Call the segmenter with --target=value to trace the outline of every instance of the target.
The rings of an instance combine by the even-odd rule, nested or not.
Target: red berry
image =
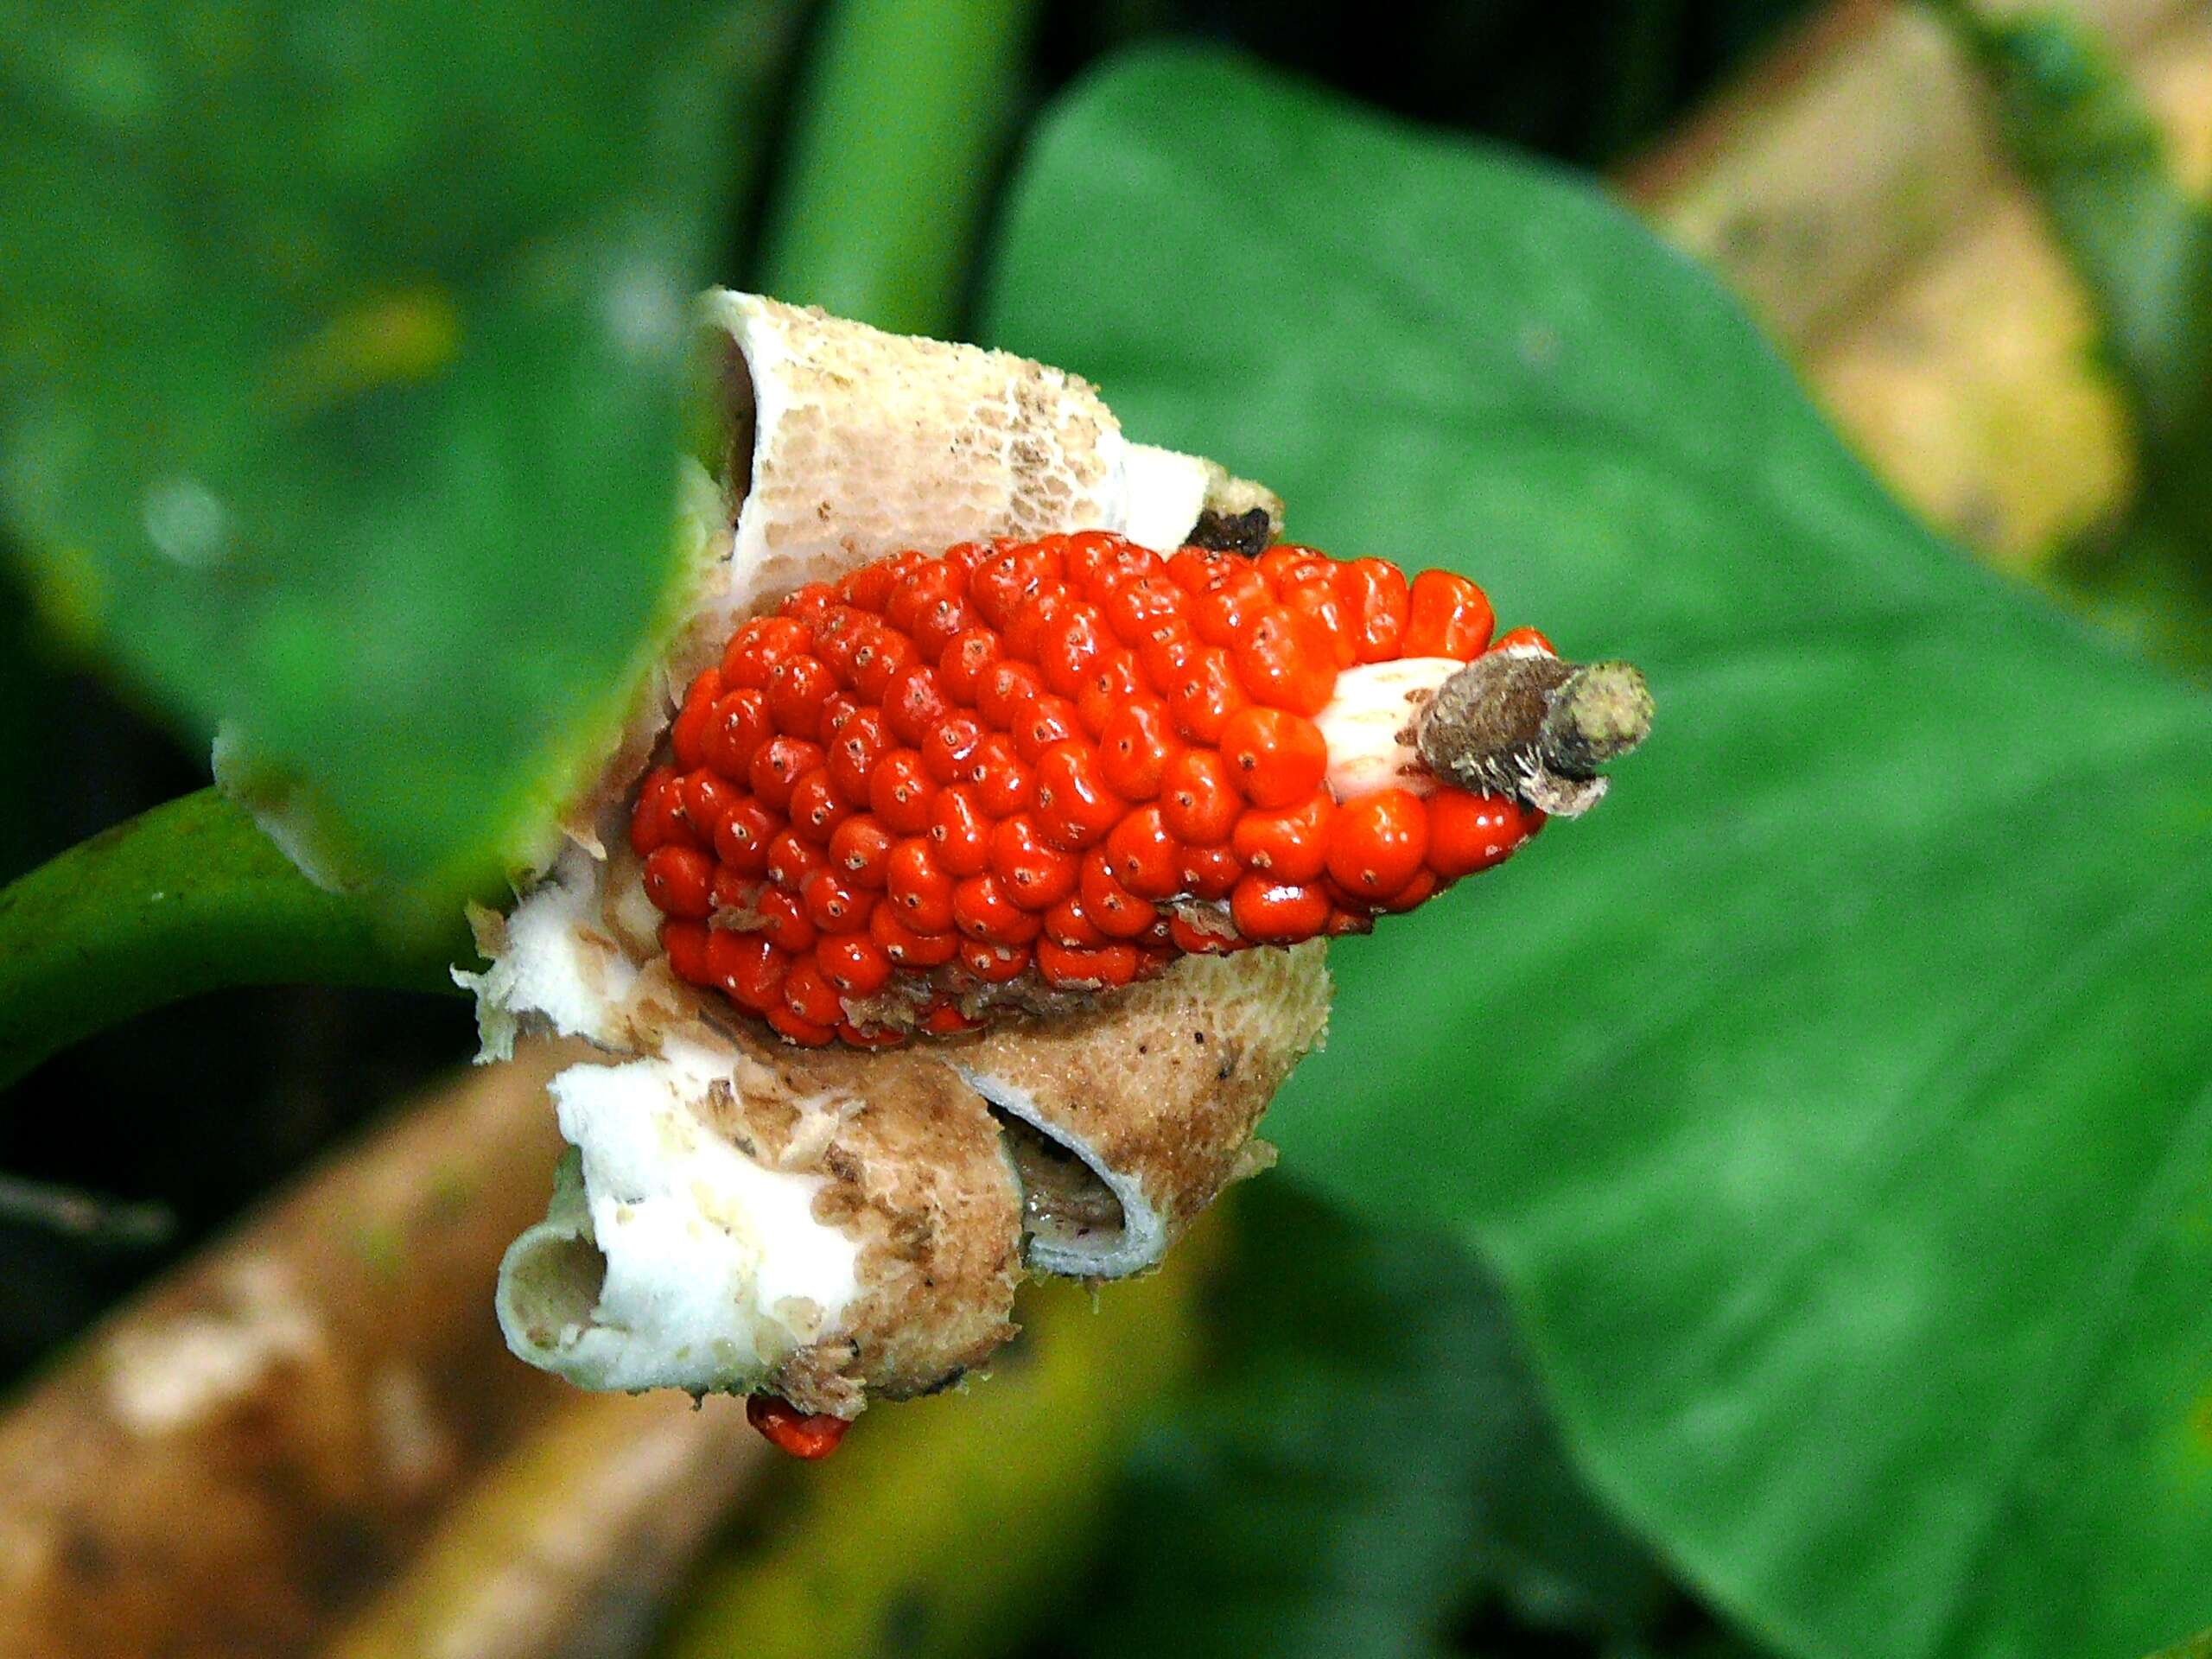
[[[1102,849],[1086,855],[1079,868],[1078,887],[1086,919],[1110,938],[1125,940],[1138,938],[1150,929],[1158,918],[1154,905],[1130,892],[1111,871],[1108,854]]]
[[[885,722],[899,741],[921,747],[946,725],[951,706],[938,686],[936,670],[925,664],[913,663],[898,672],[890,681],[882,701]],[[971,727],[974,721],[964,715],[958,717]]]
[[[874,815],[894,834],[914,835],[926,829],[930,823],[938,785],[929,775],[918,752],[910,749],[898,749],[884,756],[869,779],[868,804]]]
[[[1169,688],[1166,696],[1179,730],[1193,741],[1210,745],[1217,742],[1227,721],[1249,702],[1228,650],[1207,645],[1193,654],[1180,678]]]
[[[1090,744],[1071,740],[1054,745],[1040,759],[1036,770],[1034,817],[1048,839],[1065,851],[1078,851],[1101,840],[1126,811],[1126,804],[1106,786],[1099,753]]]
[[[664,914],[686,919],[703,919],[712,912],[711,886],[715,871],[714,861],[706,854],[691,846],[670,843],[646,855],[643,864],[643,883],[649,899]]]
[[[1412,581],[1408,618],[1400,652],[1405,657],[1444,657],[1468,660],[1481,653],[1489,641],[1494,620],[1491,605],[1479,586],[1452,572],[1433,569],[1421,572]]]
[[[1071,948],[1046,938],[1034,947],[1036,963],[1041,975],[1052,985],[1065,988],[1110,989],[1129,983],[1136,976],[1141,962],[1137,950],[1128,944],[1109,945],[1096,949]]]
[[[1001,658],[999,636],[994,629],[970,626],[949,641],[938,663],[938,685],[946,696],[959,706],[973,708],[977,703],[982,676]]]
[[[1198,596],[1192,605],[1192,621],[1198,638],[1210,645],[1232,646],[1262,609],[1272,605],[1274,594],[1264,577],[1250,566],[1239,566],[1230,576]]]
[[[826,747],[828,773],[841,799],[855,806],[869,805],[871,780],[878,766],[893,747],[881,713],[877,709],[863,707],[842,722]]]
[[[742,791],[710,770],[702,767],[683,779],[683,815],[696,840],[711,843],[721,823],[747,797]]]
[[[633,851],[642,857],[659,847],[674,842],[688,842],[691,838],[685,810],[683,784],[676,773],[664,767],[648,775],[642,786],[631,823],[630,837]]]
[[[703,985],[712,982],[709,956],[715,931],[702,922],[671,919],[661,924],[658,938],[674,973],[688,982]]]
[[[1328,764],[1327,747],[1318,728],[1310,720],[1274,709],[1255,706],[1239,711],[1223,728],[1220,747],[1243,795],[1255,806],[1269,809],[1282,808],[1303,801],[1321,785]]]
[[[737,1002],[761,1014],[780,1003],[782,982],[789,969],[789,959],[766,936],[756,932],[741,933],[724,929],[714,930],[709,946],[709,980]]]
[[[1304,615],[1317,624],[1331,642],[1333,666],[1340,671],[1357,661],[1357,645],[1352,615],[1331,579],[1332,572],[1303,581],[1285,593],[1282,602],[1287,610]]]
[[[812,948],[818,932],[801,900],[793,891],[779,887],[764,887],[755,906],[765,925],[761,932],[780,950],[794,956]]]
[[[1363,899],[1383,899],[1404,887],[1420,868],[1427,849],[1427,818],[1421,801],[1406,791],[1389,788],[1345,804],[1338,812],[1330,832],[1327,866],[1329,875],[1348,893]]]
[[[850,932],[863,925],[874,903],[874,897],[856,888],[833,870],[826,868],[810,873],[802,880],[800,891],[810,920],[823,935]]]
[[[814,1024],[805,1020],[786,1006],[776,1006],[768,1011],[766,1017],[770,1027],[791,1042],[802,1046],[817,1047],[826,1046],[836,1039],[836,1031],[834,1024]]]
[[[953,899],[954,923],[961,933],[970,938],[1001,944],[1022,944],[1036,938],[1043,927],[1040,918],[1020,908],[1005,884],[990,873],[969,877],[955,886]]]
[[[873,815],[863,814],[848,818],[838,825],[829,843],[830,865],[845,880],[862,889],[880,889],[885,884],[887,868],[894,838]]]
[[[973,715],[953,714],[942,718],[918,741],[925,770],[934,782],[943,785],[959,782],[968,772],[970,760],[984,734],[982,727]]]
[[[1072,697],[1083,690],[1087,676],[1113,639],[1095,606],[1077,603],[1045,627],[1040,639],[1037,660],[1047,687],[1063,697]]]
[[[852,687],[858,695],[880,706],[894,681],[915,663],[916,651],[906,637],[882,626],[868,630],[852,654]]]
[[[1231,838],[1232,849],[1249,868],[1283,883],[1306,883],[1321,876],[1326,867],[1330,830],[1338,808],[1326,790],[1318,790],[1298,805],[1270,811],[1251,810],[1242,815]]]
[[[809,625],[789,616],[760,618],[743,625],[725,649],[720,669],[726,686],[766,690],[776,664],[808,648],[812,639]]]
[[[989,867],[992,821],[981,809],[971,791],[957,785],[941,790],[936,798],[928,834],[936,863],[944,871],[957,878],[976,874]]]
[[[747,688],[728,691],[716,700],[702,730],[701,743],[704,762],[734,782],[746,779],[757,750],[774,734],[766,696],[760,690]]]
[[[721,677],[718,668],[709,668],[695,677],[671,729],[671,749],[677,766],[688,772],[706,764],[704,730],[711,720],[714,705],[721,690]]]
[[[1163,574],[1146,574],[1117,585],[1103,603],[1109,627],[1124,646],[1140,646],[1162,624],[1181,619],[1188,599],[1184,591]]]
[[[787,811],[792,792],[800,779],[823,764],[823,751],[814,742],[785,734],[770,738],[756,750],[746,774],[753,792],[774,810]]]
[[[1001,659],[984,671],[979,677],[976,708],[982,718],[998,729],[1011,729],[1017,724],[1027,706],[1046,692],[1036,668],[1027,663]]]
[[[1510,631],[1497,639],[1490,648],[1497,651],[1534,648],[1555,658],[1558,653],[1549,639],[1534,627],[1520,627]]]
[[[816,960],[823,977],[842,995],[855,998],[869,995],[887,982],[893,966],[884,950],[871,939],[853,933],[820,940],[816,949]]]
[[[1395,566],[1379,559],[1359,559],[1338,566],[1335,577],[1337,588],[1350,609],[1355,661],[1364,664],[1385,660],[1402,654],[1399,647],[1411,612],[1408,580]]]
[[[767,879],[779,887],[797,893],[808,876],[828,867],[826,855],[823,849],[792,830],[787,829],[775,836],[770,843],[764,873]]]
[[[1527,836],[1521,809],[1511,798],[1447,788],[1437,791],[1426,801],[1429,833],[1426,858],[1428,868],[1446,882],[1492,867],[1510,855]]]
[[[894,847],[887,867],[887,896],[899,921],[914,932],[926,935],[944,932],[953,925],[953,881],[931,855],[930,842],[909,837]]]
[[[1155,804],[1138,808],[1123,817],[1106,838],[1107,868],[1115,878],[1134,895],[1154,899],[1170,898],[1180,890],[1181,848],[1166,827],[1160,808]]]
[[[1229,845],[1185,847],[1183,856],[1181,873],[1182,888],[1197,899],[1212,900],[1226,897],[1245,872],[1243,861]]]
[[[896,967],[920,969],[938,965],[950,959],[957,947],[957,936],[947,931],[917,932],[898,919],[900,913],[891,902],[879,903],[869,915],[868,934]]]
[[[782,820],[755,798],[746,797],[719,823],[715,834],[715,855],[726,868],[750,877],[765,874],[770,846],[780,830]]]
[[[955,1035],[979,1029],[984,1022],[963,1014],[954,1003],[947,1000],[931,1007],[918,1022],[921,1029],[935,1036]]]
[[[1033,953],[1028,946],[1001,944],[972,938],[961,940],[957,953],[964,968],[987,983],[1001,983],[1019,977],[1030,964]]]
[[[831,780],[827,767],[818,767],[806,774],[793,789],[787,810],[791,830],[804,839],[819,845],[826,845],[838,825],[852,814],[854,808],[844,801]]]
[[[991,839],[990,867],[1002,889],[1024,910],[1039,912],[1048,910],[1075,890],[1078,866],[1075,856],[1050,843],[1030,816],[1025,813],[1007,817],[997,824]]]
[[[1111,942],[1111,937],[1097,927],[1090,918],[1079,898],[1071,896],[1056,904],[1045,912],[1044,936],[1053,943],[1076,949],[1096,949]]]
[[[1018,756],[1014,741],[1002,733],[988,734],[971,758],[969,774],[975,795],[983,812],[995,820],[1027,808],[1034,798],[1034,781],[1030,769]]]
[[[1252,700],[1307,716],[1318,713],[1327,704],[1333,691],[1336,672],[1333,643],[1325,630],[1311,617],[1281,607],[1261,612],[1247,627],[1236,645],[1237,673]]]
[[[747,1422],[779,1450],[798,1459],[815,1460],[829,1456],[838,1446],[850,1425],[848,1420],[824,1414],[805,1414],[778,1395],[763,1393],[747,1397]]]
[[[1101,779],[1115,795],[1129,801],[1147,801],[1156,796],[1167,760],[1181,747],[1166,704],[1155,697],[1132,702],[1108,723],[1099,738],[1098,749]]]
[[[1315,937],[1327,922],[1331,908],[1326,894],[1316,885],[1275,882],[1262,875],[1249,874],[1241,880],[1230,896],[1230,915],[1240,934],[1261,943],[1292,943]]]
[[[1182,750],[1169,762],[1163,774],[1158,808],[1166,831],[1187,844],[1208,846],[1227,842],[1243,804],[1230,765],[1218,752],[1209,747]]]
[[[819,737],[824,704],[837,687],[830,669],[817,658],[797,653],[779,662],[771,673],[767,691],[768,710],[779,730],[810,740]]]

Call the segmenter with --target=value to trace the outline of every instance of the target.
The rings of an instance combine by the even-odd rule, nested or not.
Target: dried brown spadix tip
[[[1480,657],[1442,683],[1416,721],[1416,745],[1422,762],[1439,777],[1464,788],[1516,796],[1550,815],[1573,817],[1589,810],[1606,791],[1601,767],[1637,747],[1650,732],[1654,702],[1642,672],[1624,661],[1578,665],[1530,648],[1494,652]]]

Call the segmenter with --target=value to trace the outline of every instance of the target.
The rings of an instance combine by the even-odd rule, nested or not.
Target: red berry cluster
[[[1368,929],[1376,912],[1409,909],[1454,880],[1504,859],[1540,820],[1510,799],[1442,788],[1424,798],[1395,788],[1339,804],[1324,785],[1329,759],[1315,721],[1344,667],[1406,656],[1475,657],[1489,646],[1493,613],[1478,587],[1446,571],[1406,576],[1382,560],[1338,563],[1302,546],[1276,546],[1256,560],[1185,547],[1170,558],[1104,531],[1027,543],[965,543],[935,557],[909,551],[793,594],[775,615],[747,622],[690,688],[671,733],[671,759],[645,779],[631,830],[673,970],[760,1016],[794,1043],[875,1046],[972,1028],[995,986],[1093,992],[1127,984],[1175,957]]]

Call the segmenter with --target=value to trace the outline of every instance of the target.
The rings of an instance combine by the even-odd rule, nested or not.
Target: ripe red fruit
[[[1244,798],[1264,810],[1286,807],[1304,800],[1322,785],[1328,760],[1326,744],[1313,721],[1276,709],[1255,706],[1241,710],[1228,721],[1221,734],[1220,749]]]
[[[1069,739],[1046,751],[1037,766],[1034,817],[1050,840],[1067,851],[1080,851],[1103,837],[1128,808],[1104,784],[1103,763],[1095,746]]]
[[[1131,702],[1109,721],[1099,736],[1098,749],[1101,776],[1106,785],[1124,800],[1141,802],[1155,797],[1167,761],[1181,747],[1166,705],[1159,698],[1145,698]]]
[[[1449,657],[1469,661],[1487,645],[1494,622],[1491,607],[1480,588],[1465,577],[1443,570],[1427,570],[1414,578],[1410,593],[1409,619],[1402,639],[1402,656]]]
[[[1237,672],[1253,700],[1306,716],[1318,713],[1329,702],[1337,674],[1332,640],[1320,624],[1309,616],[1279,607],[1261,612],[1248,626],[1236,645]]]
[[[669,916],[687,919],[703,919],[712,912],[711,885],[715,866],[712,858],[695,847],[672,843],[656,849],[644,860],[643,878],[645,891],[656,907]]]
[[[1230,897],[1230,915],[1238,932],[1257,943],[1289,943],[1313,937],[1320,929],[1330,913],[1327,895],[1317,886],[1277,882],[1258,874],[1248,874],[1238,882]]]
[[[1001,888],[1025,911],[1047,911],[1074,891],[1079,869],[1075,856],[1051,843],[1028,814],[1016,814],[998,823],[991,836],[990,867]]]
[[[1281,882],[1300,883],[1316,880],[1326,868],[1330,830],[1339,809],[1326,791],[1317,791],[1298,805],[1270,811],[1249,810],[1240,817],[1231,842],[1232,849],[1249,868]]]
[[[1421,801],[1405,790],[1389,789],[1346,804],[1336,815],[1329,834],[1327,873],[1345,892],[1361,899],[1382,899],[1402,888],[1419,870],[1427,846],[1427,819]]]
[[[1227,841],[1243,804],[1230,764],[1215,749],[1193,747],[1181,751],[1169,763],[1163,774],[1158,806],[1165,829],[1179,841],[1196,846],[1211,846]]]
[[[1428,798],[1425,804],[1430,823],[1427,864],[1442,880],[1448,881],[1492,867],[1510,855],[1529,833],[1520,806],[1510,798],[1474,793],[1456,789],[1441,789]]]
[[[912,550],[794,594],[774,616],[748,620],[686,689],[662,764],[642,781],[628,831],[672,970],[803,1044],[870,1046],[973,1030],[995,1006],[971,996],[980,982],[1106,994],[1188,952],[1214,953],[1355,931],[1509,855],[1542,820],[1514,801],[1442,788],[1423,800],[1395,789],[1339,805],[1329,790],[1329,748],[1315,720],[1351,666],[1422,654],[1470,658],[1490,643],[1491,608],[1478,587],[1447,572],[1406,575],[1379,559],[1338,563],[1306,547],[1278,546],[1255,559],[1186,547],[1166,557],[1105,531],[963,544],[935,557]],[[1490,648],[1549,644],[1523,628]],[[872,999],[856,1018],[844,999]]]
[[[648,775],[643,785],[631,824],[630,837],[633,851],[642,857],[663,845],[690,840],[682,780],[674,772],[663,767]]]
[[[793,1457],[811,1461],[829,1456],[835,1450],[851,1425],[847,1420],[824,1414],[805,1414],[779,1396],[756,1393],[747,1399],[747,1417],[753,1427],[779,1449]]]

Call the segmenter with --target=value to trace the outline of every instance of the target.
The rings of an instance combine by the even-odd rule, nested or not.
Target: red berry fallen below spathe
[[[1256,560],[1188,546],[1170,557],[1106,531],[902,554],[793,594],[776,614],[747,622],[688,690],[665,761],[640,787],[631,835],[672,969],[802,1045],[879,1046],[972,1029],[999,1008],[1037,1008],[1128,985],[1188,951],[1217,953],[1361,931],[1507,857],[1544,817],[1503,788],[1478,793],[1442,782],[1408,747],[1414,718],[1445,680],[1491,649],[1554,660],[1542,637],[1521,629],[1493,646],[1491,606],[1472,582],[1435,569],[1412,579],[1379,559],[1341,563],[1300,546],[1275,546]]]

